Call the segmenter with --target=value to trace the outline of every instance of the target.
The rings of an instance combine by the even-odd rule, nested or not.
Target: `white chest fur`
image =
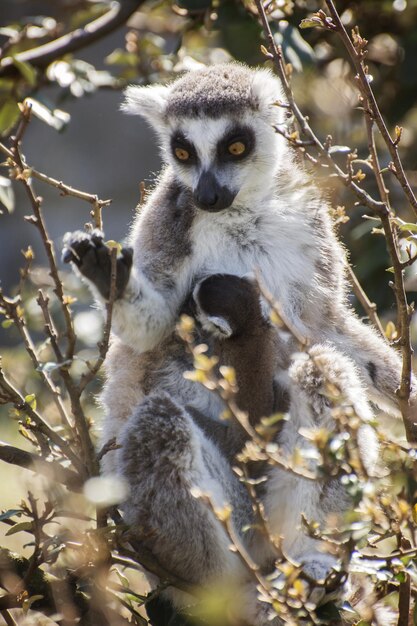
[[[297,314],[298,307],[293,305],[298,292],[309,290],[314,283],[314,260],[318,253],[314,245],[314,239],[304,223],[299,211],[283,210],[278,200],[274,199],[262,207],[261,212],[240,208],[217,214],[210,214],[199,210],[191,230],[191,237],[193,249],[193,266],[195,274],[203,276],[215,273],[227,273],[241,276],[252,273],[257,275],[266,288],[280,304],[293,322],[301,324]]]

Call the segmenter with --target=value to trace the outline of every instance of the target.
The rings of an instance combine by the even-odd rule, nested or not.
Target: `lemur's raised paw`
[[[84,277],[91,282],[105,300],[109,300],[111,284],[111,249],[104,243],[104,235],[100,230],[96,229],[89,233],[78,231],[67,233],[64,237],[64,245],[62,258],[65,263],[73,263]],[[122,248],[116,262],[116,298],[120,298],[123,294],[129,279],[133,256],[133,250],[129,248]]]
[[[268,322],[263,318],[258,286],[251,279],[225,274],[214,274],[198,283],[193,292],[193,298],[196,309],[196,316],[205,331],[220,339],[226,339],[239,336],[243,333],[247,334],[254,333],[265,326]]]

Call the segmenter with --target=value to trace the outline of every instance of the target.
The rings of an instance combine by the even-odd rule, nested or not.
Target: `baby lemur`
[[[335,381],[363,419],[370,418],[368,400],[393,413],[398,413],[395,393],[400,381],[401,364],[397,353],[355,315],[347,303],[344,250],[334,234],[326,203],[292,154],[283,137],[273,129],[283,123],[281,86],[270,72],[233,63],[192,71],[167,86],[129,87],[126,92],[125,111],[143,116],[156,129],[165,166],[153,190],[133,223],[127,245],[117,260],[118,281],[113,313],[113,339],[106,366],[107,380],[102,398],[106,414],[103,441],[116,436],[122,448],[105,456],[103,471],[122,473],[132,490],[123,510],[127,520],[148,543],[168,569],[195,585],[217,580],[245,579],[238,557],[228,550],[228,539],[212,513],[189,492],[193,485],[210,494],[215,506],[231,503],[237,533],[251,521],[251,508],[246,493],[231,470],[230,441],[225,445],[218,418],[224,407],[217,397],[182,376],[190,366],[184,347],[173,332],[184,304],[193,293],[198,318],[209,336],[233,339],[234,325],[222,311],[223,298],[217,298],[216,289],[243,301],[241,312],[255,305],[256,316],[267,316],[267,304],[259,302],[244,276],[256,270],[264,286],[280,304],[284,318],[311,345],[309,358],[289,357],[299,348],[290,334],[267,328],[267,352],[256,352],[257,339],[244,332],[251,349],[235,362],[241,382],[240,401],[255,419],[283,402],[289,416],[276,440],[285,454],[310,445],[299,433],[300,427],[333,427],[331,408],[323,400],[321,385],[325,378]],[[276,469],[270,471],[262,499],[274,534],[284,538],[283,547],[289,556],[302,563],[312,578],[325,578],[335,558],[318,550],[317,543],[300,530],[301,516],[324,523],[327,514],[340,512],[347,503],[340,484],[324,491],[322,485]],[[99,302],[108,298],[110,279],[108,252],[99,233],[66,235],[65,259],[73,262],[95,290]],[[241,536],[255,560],[266,569],[274,558],[254,531]],[[267,624],[263,611],[249,591],[248,612],[252,624]],[[246,373],[256,370],[258,356],[274,380],[259,375],[256,390]],[[376,454],[375,440],[368,432],[363,438],[364,454],[372,464]],[[172,593],[173,600],[180,605],[185,599]]]

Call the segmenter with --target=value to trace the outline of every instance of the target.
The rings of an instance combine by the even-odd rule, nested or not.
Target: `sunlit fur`
[[[272,566],[273,554],[255,532],[242,532],[250,517],[250,505],[222,453],[216,427],[223,404],[203,387],[184,379],[183,373],[190,365],[173,331],[180,311],[200,280],[216,272],[243,276],[255,270],[296,331],[311,343],[313,354],[304,361],[296,356],[293,366],[287,355],[298,347],[289,335],[282,335],[276,357],[276,380],[290,395],[289,417],[277,441],[289,456],[296,446],[307,449],[310,443],[297,432],[301,425],[332,426],[332,416],[320,389],[309,383],[318,376],[340,377],[347,400],[366,422],[370,412],[366,396],[396,412],[395,394],[401,369],[397,354],[350,310],[346,300],[345,253],[334,234],[326,203],[273,126],[284,123],[283,108],[276,104],[282,97],[279,82],[269,72],[232,64],[195,71],[167,86],[128,87],[124,110],[144,117],[154,128],[159,138],[165,168],[133,225],[128,240],[134,251],[132,274],[123,297],[115,302],[113,312],[113,340],[107,363],[107,381],[102,398],[106,414],[103,432],[103,443],[115,435],[122,448],[107,454],[103,462],[104,471],[123,473],[131,487],[131,496],[124,505],[125,516],[167,569],[195,584],[246,579],[247,574],[236,556],[228,550],[226,536],[211,512],[190,494],[193,486],[209,493],[218,505],[233,501],[233,524],[255,560],[264,567]],[[264,500],[275,534],[284,533],[284,545],[289,556],[304,563],[309,574],[321,579],[336,560],[300,530],[302,512],[324,524],[327,514],[342,513],[348,499],[338,482],[324,492],[317,483],[290,474],[271,470]],[[248,158],[221,166],[215,160],[215,145],[236,122],[249,126],[255,135],[255,148]],[[236,194],[231,206],[214,214],[196,207],[194,193],[203,169],[211,169],[220,183],[229,186]],[[170,137],[179,129],[193,145],[199,157],[200,166],[183,166],[171,155]],[[252,625],[267,625],[266,609],[255,602],[256,592],[252,586],[245,605]],[[210,436],[196,425],[187,407],[197,410],[214,425]],[[377,450],[371,435],[364,444],[363,455],[374,458]],[[319,358],[323,368],[317,375],[310,369]],[[170,592],[179,605],[184,597]],[[143,537],[143,527],[151,532]]]

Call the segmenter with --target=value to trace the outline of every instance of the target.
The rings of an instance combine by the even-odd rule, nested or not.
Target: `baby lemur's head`
[[[193,296],[196,310],[196,316],[204,330],[220,339],[229,339],[243,336],[250,337],[266,330],[268,323],[263,315],[260,298],[260,292],[258,286],[252,279],[225,274],[216,274],[210,276],[198,284],[194,290]]]
[[[236,63],[211,66],[188,73],[167,86],[158,85],[145,87],[131,86],[126,90],[126,97],[123,109],[130,113],[141,115],[153,126],[160,138],[163,160],[172,166],[176,178],[192,192],[196,206],[205,211],[218,212],[233,206],[247,206],[255,199],[266,196],[274,183],[274,175],[285,148],[282,138],[272,127],[283,122],[283,109],[279,105],[282,96],[280,83],[269,71],[261,69],[254,70]]]

